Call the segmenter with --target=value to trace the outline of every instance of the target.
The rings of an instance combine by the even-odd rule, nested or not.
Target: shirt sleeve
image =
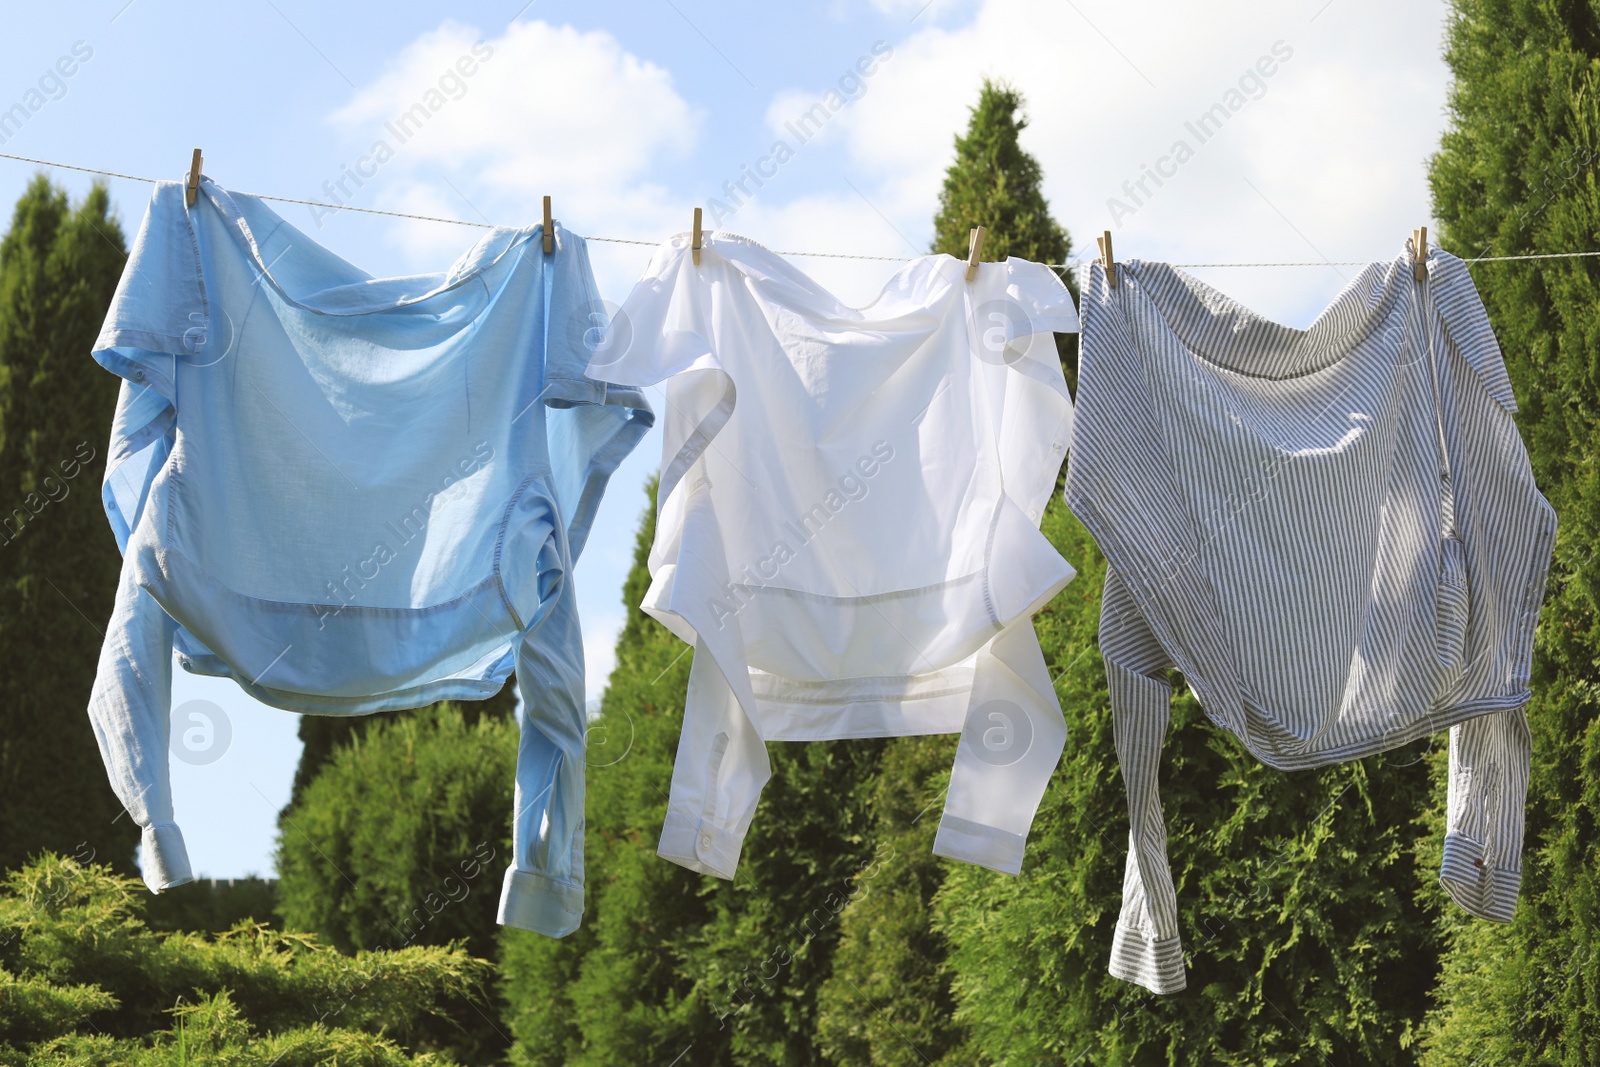
[[[135,531],[146,521],[153,487],[170,454],[176,426],[176,370],[180,359],[205,359],[210,321],[196,242],[180,184],[158,182],[92,354],[100,365],[123,378],[112,430],[102,496],[109,522],[125,559],[88,709],[111,784],[128,813],[142,829],[141,853],[144,881],[155,892],[192,879],[183,837],[173,820],[169,759],[172,648],[177,626],[140,582],[146,550],[138,547]]]
[[[97,363],[124,379],[115,413],[102,494],[109,522],[123,552],[141,514],[153,479],[166,461],[175,424],[177,365],[181,359],[205,360],[211,324],[196,240],[178,182],[157,184],[92,353]]]
[[[1525,826],[1525,808],[1532,753],[1531,737],[1524,706],[1495,712],[1452,726],[1449,735],[1449,767],[1446,828],[1440,874],[1441,885],[1457,904],[1476,917],[1510,923],[1513,919],[1521,881],[1521,855]]]
[[[1012,622],[977,653],[967,716],[954,760],[946,801],[933,844],[933,853],[1015,875],[1021,872],[1027,835],[1064,747],[1068,731],[1029,615]]]
[[[556,497],[567,525],[566,534],[573,561],[579,557],[610,477],[654,423],[654,414],[642,390],[633,385],[609,383],[588,374],[589,355],[601,344],[608,316],[596,288],[584,240],[559,227],[556,263],[546,267],[546,310],[545,383],[542,395],[546,408],[546,429]]]
[[[1125,786],[1130,825],[1121,910],[1114,929],[1109,973],[1160,994],[1175,993],[1186,987],[1184,952],[1179,932],[1176,894],[1167,855],[1167,838],[1159,791],[1161,753],[1170,722],[1171,688],[1165,672],[1171,662],[1146,624],[1119,573],[1108,567],[1104,586],[1099,641],[1106,670],[1118,763]]]
[[[657,855],[692,870],[729,880],[734,878],[742,848],[762,792],[772,773],[764,741],[731,682],[737,681],[703,635],[696,640],[684,710],[684,718]],[[748,674],[739,688],[748,690]]]
[[[610,321],[589,362],[588,375],[595,379],[618,384],[649,386],[685,371],[720,368],[712,346],[711,307],[713,292],[721,280],[715,268],[714,255],[708,248],[699,267],[683,252],[681,236],[660,246],[643,276]]]
[[[1449,253],[1434,249],[1429,252],[1430,289],[1444,326],[1458,352],[1471,365],[1491,397],[1509,413],[1516,413],[1518,407],[1502,354],[1484,307],[1464,262]]]
[[[1056,274],[1043,264],[1012,258],[1001,264],[983,266],[970,298],[971,344],[988,396],[990,425],[997,441],[1006,493],[1035,525],[1039,523],[1072,439],[1073,407],[1055,341],[1055,332],[1076,332],[1080,325],[1071,293]]]
[[[673,377],[663,418],[663,448],[658,499],[664,504],[733,413],[736,400],[735,382],[719,360],[713,341],[712,311],[719,292],[730,283],[721,259],[708,245],[698,267],[685,249],[681,234],[659,248],[648,270],[613,317],[587,369],[591,378],[621,385],[650,386]]]
[[[172,648],[176,625],[140,582],[141,553],[136,550],[124,558],[114,605],[89,702],[89,715],[113,790],[142,832],[141,864],[144,881],[155,892],[192,880],[184,839],[174,819],[170,781],[170,720]]]
[[[586,727],[584,655],[571,570],[572,560],[558,510],[539,494],[530,494],[517,505],[532,512],[520,526],[527,531],[524,551],[533,551],[537,565],[541,602],[517,644],[516,676],[519,741],[514,795],[512,864],[506,871],[498,913],[499,923],[562,938],[579,927],[584,907],[584,828]]]

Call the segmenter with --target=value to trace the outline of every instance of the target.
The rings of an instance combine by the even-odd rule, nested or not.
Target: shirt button
[[[699,842],[701,849],[710,849],[712,845],[712,838],[710,834],[706,833],[701,835]]]
[[[146,377],[144,370],[136,370],[133,376],[136,381],[144,381]]]
[[[1056,453],[1061,453],[1064,449],[1064,445],[1060,440],[1052,443],[1052,451]]]
[[[1034,522],[1038,522],[1040,518],[1040,512],[1036,509],[1030,509],[1028,513],[1029,519]]]

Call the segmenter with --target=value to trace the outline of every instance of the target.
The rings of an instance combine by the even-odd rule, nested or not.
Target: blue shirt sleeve
[[[611,474],[654,423],[654,414],[641,389],[598,381],[587,373],[590,358],[608,320],[607,311],[595,287],[584,240],[560,227],[557,232],[561,247],[554,270],[565,272],[559,284],[553,284],[552,270],[546,269],[546,337],[544,398],[549,453],[558,505],[565,521],[572,560],[578,559]]]
[[[128,536],[139,522],[153,478],[166,461],[175,424],[177,363],[182,358],[202,358],[211,322],[197,245],[179,182],[157,184],[92,354],[97,363],[124,379],[115,413],[102,492],[104,506],[121,550],[126,551]]]

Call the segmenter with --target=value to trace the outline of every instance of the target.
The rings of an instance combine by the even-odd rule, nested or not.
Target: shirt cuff
[[[532,931],[560,939],[575,931],[581,923],[584,907],[584,891],[582,886],[511,867],[506,872],[497,917],[498,924]]]
[[[732,881],[742,847],[742,836],[702,819],[694,819],[669,809],[664,822],[658,852],[661,857],[698,872]]]
[[[1486,860],[1482,844],[1462,834],[1447,833],[1444,844],[1440,878],[1441,885],[1456,903],[1471,915],[1490,920],[1510,923],[1513,918],[1520,888],[1521,870],[1492,867]]]
[[[193,878],[185,843],[179,827],[173,822],[160,822],[143,828],[140,854],[143,879],[150,890],[157,893],[169,888],[191,882]]]
[[[1109,973],[1117,978],[1141,986],[1157,994],[1177,993],[1187,987],[1181,938],[1177,937],[1155,940],[1119,922],[1115,928]]]
[[[1026,837],[954,816],[947,812],[941,816],[932,851],[937,855],[974,864],[1015,876],[1021,872]]]

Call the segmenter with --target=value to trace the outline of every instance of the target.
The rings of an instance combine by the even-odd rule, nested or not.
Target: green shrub
[[[277,859],[279,911],[287,928],[310,930],[344,952],[462,942],[474,956],[492,957],[496,949],[498,896],[509,859],[517,735],[516,722],[500,715],[481,715],[469,724],[458,706],[446,702],[376,723],[335,749],[281,819]],[[493,1011],[469,1013],[450,1027],[426,1023],[430,1037],[467,1062],[489,1062],[501,1055],[509,1042]]]
[[[425,1040],[426,1023],[442,1024],[483,1004],[491,965],[454,945],[341,955],[309,935],[278,932],[245,922],[217,935],[151,931],[140,911],[147,894],[141,882],[114,874],[108,867],[49,855],[5,876],[0,891],[0,1063],[58,1064],[185,1063],[276,1063],[426,1064],[451,1062]]]

